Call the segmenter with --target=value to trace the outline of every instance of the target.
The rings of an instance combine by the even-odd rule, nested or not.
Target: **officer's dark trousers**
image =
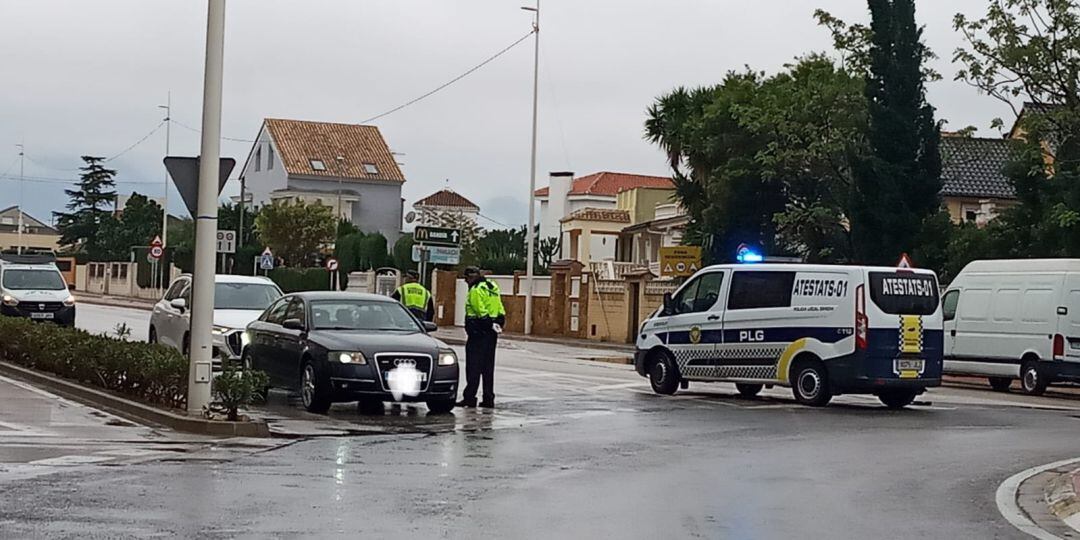
[[[468,333],[468,339],[466,345],[466,387],[463,393],[463,400],[467,402],[475,402],[482,378],[483,386],[483,401],[494,401],[494,381],[495,357],[498,335],[492,330],[473,330]]]

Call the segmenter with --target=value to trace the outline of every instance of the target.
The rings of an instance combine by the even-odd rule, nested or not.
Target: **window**
[[[950,321],[955,319],[960,293],[959,289],[948,292],[943,298],[942,302],[943,306],[943,316],[945,321]]]
[[[283,295],[274,284],[244,283],[216,283],[215,288],[215,309],[222,310],[242,310],[261,311],[265,309],[273,302]]]
[[[289,298],[282,298],[272,305],[263,316],[262,320],[268,323],[281,325],[285,318],[285,314],[290,302]]]
[[[173,282],[173,283],[168,290],[165,295],[164,300],[170,301],[180,297],[181,292],[187,283],[187,279],[181,279]]]
[[[885,313],[895,315],[932,315],[939,308],[939,295],[937,282],[933,275],[927,274],[880,272],[873,272],[869,274],[870,295],[873,303]]]
[[[398,302],[372,301],[340,300],[338,301],[320,301],[312,304],[313,329],[405,332],[413,333],[422,331],[415,320]]]
[[[379,171],[376,165],[372,163],[364,163],[363,166],[367,174],[374,175],[379,174]]]
[[[255,171],[258,172],[261,170],[261,163],[262,159],[261,146],[256,150],[255,161]]]
[[[734,273],[727,309],[734,310],[768,308],[786,308],[791,307],[793,287],[795,279],[795,272],[745,271]]]
[[[9,269],[3,273],[2,284],[5,289],[12,290],[67,290],[67,285],[58,270],[36,269]]]
[[[273,170],[274,166],[274,151],[272,145],[268,145],[268,153],[267,166],[267,170]]]
[[[9,217],[5,217],[3,218],[2,219],[2,224],[7,225],[13,225],[15,224],[15,220],[13,218]]]
[[[294,298],[289,305],[284,320],[296,319],[306,326],[307,324],[304,308],[303,301],[297,298]]]
[[[698,313],[708,311],[715,305],[719,297],[724,275],[723,273],[716,272],[703,275],[692,282],[682,290],[674,299],[674,314]]]
[[[326,167],[323,161],[315,159],[310,159],[310,165],[314,171],[326,171]]]
[[[977,205],[962,205],[961,210],[962,217],[964,222],[969,222],[973,223],[976,222],[979,213],[981,209],[981,207]]]

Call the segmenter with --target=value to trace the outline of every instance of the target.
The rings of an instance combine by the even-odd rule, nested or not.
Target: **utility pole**
[[[163,203],[162,207],[163,211],[161,234],[162,246],[164,249],[168,244],[167,236],[168,230],[168,200],[170,177],[166,167],[165,176]],[[170,152],[171,130],[171,89],[167,94],[167,101],[166,105],[157,107],[165,110],[166,133],[165,150],[165,158],[169,157]],[[157,281],[157,287],[164,289],[166,280],[160,271],[156,270],[152,281]]]
[[[239,215],[239,225],[237,233],[237,241],[238,247],[244,247],[244,218],[246,198],[245,189],[246,188],[245,181],[246,181],[245,176],[241,175],[240,178],[240,192]]]
[[[345,172],[345,157],[340,155],[335,158],[338,164],[338,175],[337,210],[337,221],[339,226],[343,219],[342,215],[343,203],[342,199],[343,179]]]
[[[24,250],[23,234],[24,222],[23,195],[24,191],[23,187],[24,183],[24,163],[25,159],[24,144],[18,144],[20,161],[20,166],[18,206],[17,240],[18,244],[17,249],[17,253],[21,255]]]
[[[196,238],[191,315],[189,385],[187,407],[189,413],[202,414],[211,401],[212,339],[213,310],[215,290],[216,243],[220,162],[220,150],[225,20],[226,0],[208,0],[208,11],[200,163],[196,225]]]
[[[529,222],[527,232],[527,261],[524,333],[528,335],[532,333],[532,322],[534,283],[534,265],[536,248],[535,213],[535,200],[537,165],[538,102],[539,57],[540,31],[540,0],[536,0],[536,8],[523,7],[524,11],[533,11],[535,16],[533,26],[535,37],[532,139],[529,200]]]

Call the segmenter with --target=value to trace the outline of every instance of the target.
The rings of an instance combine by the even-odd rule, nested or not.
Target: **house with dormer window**
[[[365,233],[382,233],[392,245],[401,234],[403,210],[402,188],[405,178],[380,130],[375,126],[268,118],[264,121],[241,172],[246,193],[244,198],[256,207],[277,202],[301,201],[333,208],[335,214],[348,221]]]

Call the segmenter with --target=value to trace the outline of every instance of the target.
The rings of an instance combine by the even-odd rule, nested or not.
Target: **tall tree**
[[[934,119],[935,109],[926,101],[923,62],[928,55],[922,40],[922,29],[916,24],[914,0],[868,0],[871,13],[869,67],[865,88],[869,114],[868,139],[872,155],[856,165],[854,197],[850,219],[856,259],[868,263],[893,264],[902,252],[914,250],[926,221],[940,212],[941,168],[939,124]]]
[[[106,257],[113,260],[127,260],[130,256],[132,246],[149,246],[153,238],[161,233],[162,211],[161,206],[141,194],[135,193],[130,196],[119,217],[105,219],[100,225],[99,234],[102,238],[102,250]]]
[[[256,218],[255,227],[261,242],[272,249],[277,256],[283,258],[288,265],[296,267],[313,263],[317,254],[334,240],[337,224],[331,207],[319,205],[309,205],[301,201],[294,203],[285,202],[271,204],[263,207]]]
[[[100,234],[101,224],[113,218],[110,209],[115,203],[116,195],[114,178],[117,171],[104,167],[104,158],[89,156],[81,156],[85,164],[81,169],[80,179],[75,190],[64,190],[70,200],[66,206],[68,212],[56,212],[57,227],[61,234],[60,245],[69,247],[80,246],[93,257],[102,255],[105,250],[104,244],[106,239]]]

